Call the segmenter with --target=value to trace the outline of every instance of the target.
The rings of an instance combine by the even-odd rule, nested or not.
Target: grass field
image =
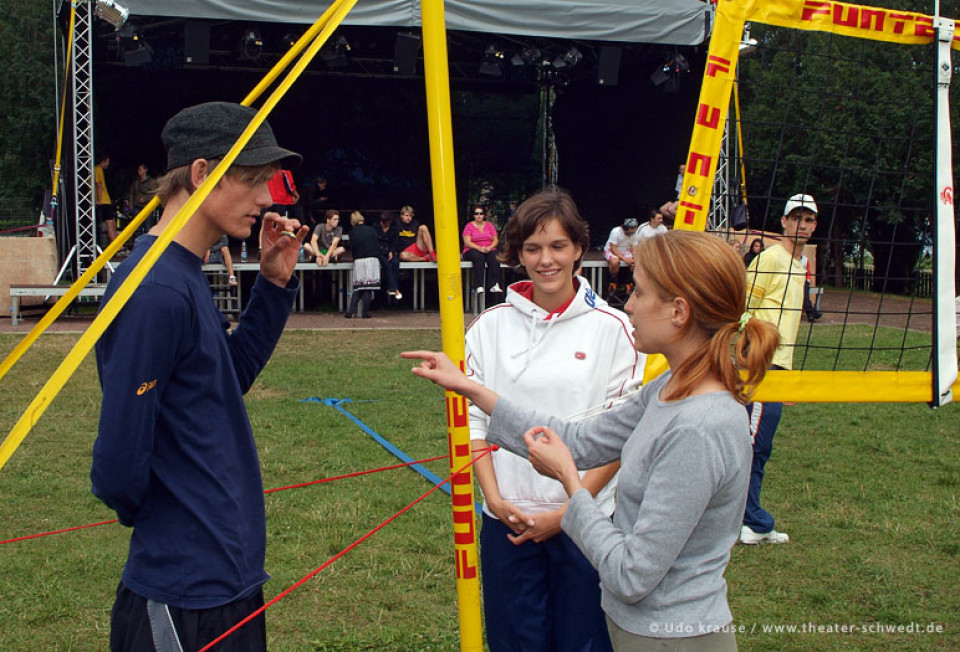
[[[764,501],[793,540],[788,546],[735,547],[727,576],[740,649],[959,649],[960,511],[960,406],[933,411],[922,405],[818,405],[787,406],[764,487]],[[442,393],[409,373],[410,364],[396,357],[401,349],[440,346],[439,331],[289,331],[246,401],[260,447],[265,487],[276,487],[395,463],[395,459],[334,408],[301,400],[310,397],[352,399],[347,409],[415,459],[446,454]],[[445,494],[436,493],[273,607],[267,613],[271,650],[457,650],[458,641],[449,502]],[[125,555],[129,531],[115,524],[0,546],[0,650],[90,650],[106,648],[110,607]],[[0,540],[114,518],[89,492],[90,451],[96,430],[100,393],[92,357],[84,364],[0,474]],[[403,469],[268,495],[267,599],[272,598],[431,487],[419,474]],[[77,338],[72,335],[46,335],[0,383],[0,434],[4,436]],[[16,336],[0,336],[0,355],[15,346]],[[835,632],[854,625],[861,630],[893,627],[894,631]],[[445,461],[428,464],[437,475],[447,476]],[[763,631],[779,627],[798,631]]]

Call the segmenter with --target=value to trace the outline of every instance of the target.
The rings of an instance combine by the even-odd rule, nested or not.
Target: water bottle
[[[247,260],[247,248],[246,241],[244,240],[242,241],[241,252],[241,262],[246,262]]]

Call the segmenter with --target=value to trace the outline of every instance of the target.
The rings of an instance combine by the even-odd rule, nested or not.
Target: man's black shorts
[[[155,650],[159,652],[196,651],[215,639],[265,604],[262,589],[253,596],[218,607],[196,610],[180,609],[146,599],[131,591],[121,582],[118,586],[116,599],[111,616],[110,649],[114,652],[137,652]],[[263,612],[214,647],[218,652],[266,651],[265,617]]]

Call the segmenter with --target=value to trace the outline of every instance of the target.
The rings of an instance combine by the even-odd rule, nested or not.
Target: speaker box
[[[417,63],[419,57],[420,41],[420,35],[401,32],[397,34],[394,53],[393,68],[394,72],[402,76],[412,76],[416,75]]]
[[[618,82],[621,57],[622,52],[620,47],[601,46],[599,53],[597,77],[597,84],[604,86],[617,86]]]
[[[199,65],[209,65],[210,37],[210,27],[209,23],[197,21],[187,21],[184,28],[185,32],[184,62],[188,64]]]

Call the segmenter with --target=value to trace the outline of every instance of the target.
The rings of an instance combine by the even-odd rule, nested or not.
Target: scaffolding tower
[[[78,0],[76,4],[75,29],[72,52],[72,66],[74,169],[75,243],[64,264],[64,269],[73,259],[76,278],[80,277],[96,259],[98,253],[95,212],[96,202],[94,178],[95,159],[94,154],[93,75],[93,21],[95,0]]]

